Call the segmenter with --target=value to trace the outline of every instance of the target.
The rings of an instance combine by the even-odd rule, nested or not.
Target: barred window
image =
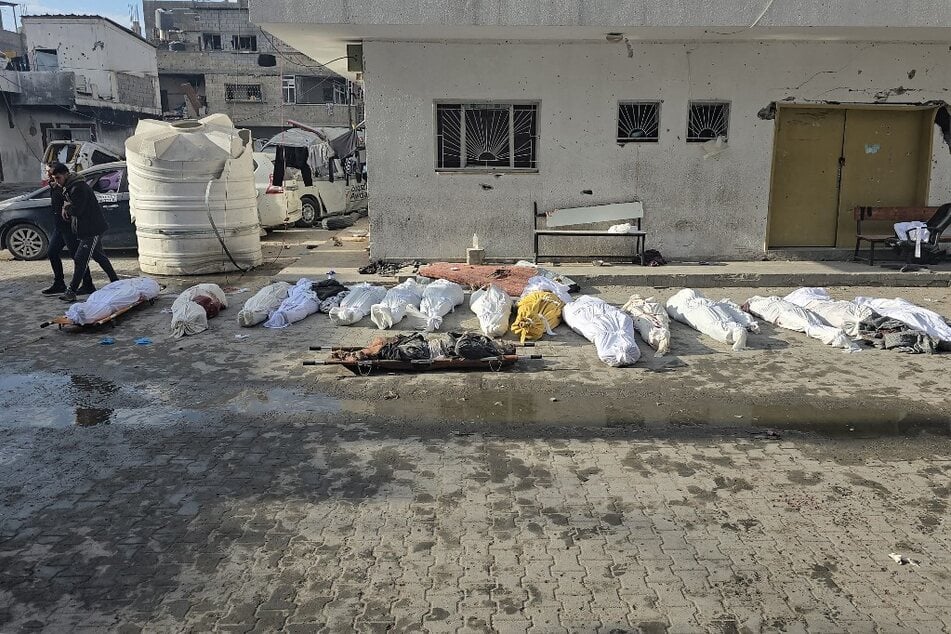
[[[221,34],[203,33],[202,36],[202,46],[203,50],[222,50]]]
[[[531,170],[537,169],[537,146],[538,140],[537,123],[538,103],[502,103],[436,103],[436,169],[476,170],[520,169]]]
[[[728,136],[730,103],[726,102],[710,101],[690,101],[689,108],[687,142],[704,142]]]
[[[261,84],[225,84],[226,101],[245,102],[259,102],[263,101],[261,88]]]
[[[258,50],[256,35],[246,36],[234,35],[232,41],[233,49],[237,51],[253,52]]]
[[[642,142],[658,142],[660,117],[659,118],[660,101],[625,101],[618,104],[617,143]]]

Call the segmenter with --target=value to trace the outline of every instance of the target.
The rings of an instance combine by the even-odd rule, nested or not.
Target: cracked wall
[[[811,42],[753,43],[566,43],[562,44],[365,42],[368,161],[373,172],[370,212],[374,230],[372,258],[462,258],[473,233],[478,233],[490,258],[519,258],[532,254],[532,201],[537,200],[542,209],[637,198],[644,202],[649,248],[657,248],[670,257],[689,259],[752,259],[764,255],[772,157],[774,123],[757,116],[763,105],[772,101],[814,102],[907,103],[949,99],[948,45]],[[518,175],[436,174],[434,167],[434,99],[539,100],[539,173]],[[731,101],[729,148],[715,158],[704,159],[701,147],[684,142],[689,100],[722,99]],[[660,143],[618,145],[615,141],[618,100],[661,100]],[[951,155],[936,125],[930,203],[951,201]],[[618,253],[618,244],[606,241],[592,250],[605,254]]]

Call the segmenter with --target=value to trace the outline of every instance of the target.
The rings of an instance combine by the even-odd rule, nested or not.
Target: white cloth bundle
[[[571,278],[542,267],[539,267],[534,263],[524,260],[517,261],[515,266],[524,266],[531,267],[536,269],[536,276],[543,277],[556,282],[568,288],[574,287],[578,288],[576,281]],[[537,290],[550,290],[548,289],[534,289]],[[571,302],[570,297],[566,303]]]
[[[859,336],[859,324],[864,320],[873,315],[875,311],[867,306],[862,306],[853,302],[841,300],[833,300],[824,288],[802,287],[783,298],[787,301],[802,307],[815,313],[831,326],[842,329],[848,336],[855,338]]]
[[[470,308],[478,317],[482,333],[489,337],[500,337],[507,332],[513,304],[512,299],[501,288],[491,283],[487,290],[478,290],[472,293],[470,300]]]
[[[900,298],[890,299],[883,299],[863,297],[856,297],[855,303],[861,306],[867,306],[879,314],[902,322],[917,330],[921,331],[942,342],[951,342],[951,327],[941,315]]]
[[[571,303],[572,299],[569,292],[569,286],[554,279],[539,275],[529,279],[520,297],[520,299],[532,292],[541,291],[552,292],[565,304]]]
[[[66,311],[66,316],[73,322],[77,324],[90,324],[106,318],[118,311],[129,307],[139,302],[154,299],[160,293],[160,286],[155,280],[145,277],[123,279],[113,282],[94,292],[83,302],[72,304]]]
[[[714,302],[693,289],[683,289],[670,298],[666,304],[667,311],[670,317],[722,343],[731,345],[734,351],[739,351],[746,347],[747,339],[747,332],[758,332],[759,328],[755,320],[732,301],[725,299],[718,302]]]
[[[902,240],[911,241],[915,241],[915,258],[921,258],[921,244],[928,241],[931,235],[926,222],[920,221],[911,221],[909,222],[900,222],[894,224],[894,229],[898,238]]]
[[[272,313],[276,311],[284,299],[288,297],[289,291],[292,287],[288,282],[276,282],[262,288],[252,297],[247,300],[236,318],[241,327],[252,327],[266,320]]]
[[[748,300],[749,309],[756,316],[782,328],[802,333],[823,343],[851,352],[860,351],[859,347],[852,342],[844,330],[827,324],[819,315],[796,304],[775,296],[766,297],[754,296]]]
[[[300,321],[317,311],[320,303],[316,294],[312,289],[313,281],[307,278],[301,278],[294,286],[289,289],[288,296],[282,301],[277,309],[272,313],[264,324],[266,328],[278,329],[285,328],[296,322]]]
[[[407,307],[407,318],[409,318],[414,329],[430,332],[436,331],[441,327],[444,316],[453,311],[455,307],[463,303],[465,296],[465,292],[459,284],[445,280],[440,279],[427,284],[418,310],[411,306]]]
[[[391,328],[405,317],[408,306],[419,307],[425,287],[413,279],[408,279],[388,290],[382,301],[372,306],[370,310],[371,319],[378,329],[384,330]]]
[[[658,352],[655,356],[662,356],[669,352],[671,337],[669,317],[664,307],[652,298],[643,299],[640,295],[634,294],[621,309],[632,316],[634,325],[643,340]]]
[[[607,303],[600,299],[588,296],[582,296],[566,306],[563,311],[564,320],[573,330],[595,344],[600,360],[609,366],[620,367],[635,364],[640,357],[640,350],[635,339],[633,321],[630,315]]]
[[[328,314],[332,322],[336,325],[352,325],[357,323],[370,313],[371,307],[383,300],[387,292],[384,287],[362,283],[351,287],[348,295],[341,301],[339,306],[331,309]]]
[[[228,304],[226,295],[217,284],[203,283],[191,287],[182,292],[172,304],[172,319],[170,328],[173,336],[178,337],[200,333],[208,328],[207,315],[205,308],[193,301],[196,297],[204,296],[214,299],[220,304],[222,309],[227,308]]]
[[[617,234],[627,234],[634,233],[638,230],[635,226],[630,223],[624,223],[620,224],[609,226],[608,233]]]

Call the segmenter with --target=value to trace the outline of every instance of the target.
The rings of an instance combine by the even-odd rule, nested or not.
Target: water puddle
[[[0,428],[21,428],[25,427],[44,428],[93,427],[104,425],[123,425],[136,427],[165,426],[183,423],[198,423],[208,418],[207,413],[193,410],[163,407],[123,408],[52,406],[33,408],[12,408],[0,412]]]
[[[400,419],[430,424],[458,421],[462,423],[501,425],[510,428],[540,426],[575,426],[589,428],[635,428],[647,430],[698,427],[747,429],[753,433],[767,429],[800,431],[841,438],[876,438],[892,436],[912,436],[924,433],[945,436],[951,435],[951,415],[922,407],[912,411],[897,403],[892,407],[873,406],[861,407],[848,400],[826,400],[814,403],[770,404],[745,405],[741,402],[709,399],[672,403],[657,403],[654,398],[631,398],[628,402],[591,397],[580,399],[552,399],[546,395],[493,392],[475,392],[465,396],[433,397],[423,400],[404,398],[391,402],[399,405],[379,405],[373,409],[374,416],[383,417],[396,406]]]
[[[122,386],[101,377],[80,374],[72,375],[43,372],[18,374],[0,374],[0,429],[29,427],[44,428],[93,427],[104,425],[122,425],[141,427],[208,422],[231,415],[259,417],[264,415],[293,416],[331,416],[345,414],[369,413],[370,409],[363,401],[343,401],[318,394],[301,393],[285,388],[257,390],[245,388],[233,393],[204,393],[185,408],[167,404],[170,399],[167,387],[159,385]]]
[[[818,399],[812,402],[744,404],[741,399],[689,398],[689,394],[632,395],[627,400],[589,395],[582,398],[553,398],[544,394],[486,390],[480,391],[445,390],[417,398],[401,397],[373,403],[355,399],[346,400],[284,387],[258,389],[237,387],[229,391],[199,393],[183,407],[177,405],[166,384],[120,386],[102,377],[41,372],[20,374],[0,374],[0,428],[21,427],[56,428],[125,425],[135,427],[205,423],[239,416],[308,421],[320,418],[346,424],[354,416],[416,424],[458,425],[473,429],[490,426],[531,431],[532,427],[571,426],[589,428],[661,430],[699,428],[761,430],[766,429],[803,431],[836,438],[875,438],[924,434],[951,436],[951,413],[926,406],[907,408],[900,402],[859,403],[848,399]]]

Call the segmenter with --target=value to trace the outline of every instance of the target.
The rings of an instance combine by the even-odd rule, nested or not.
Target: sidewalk
[[[756,261],[752,262],[712,262],[708,264],[681,262],[655,268],[624,264],[599,267],[590,262],[555,264],[542,262],[540,265],[572,278],[582,286],[688,287],[699,288],[737,287],[860,286],[904,287],[951,287],[951,264],[944,264],[916,272],[902,272],[857,262],[811,261]],[[409,267],[396,276],[362,275],[357,270],[368,263],[367,251],[368,241],[352,241],[348,239],[352,231],[367,229],[367,219],[363,219],[352,228],[337,232],[325,232],[308,253],[280,272],[275,279],[293,282],[302,277],[321,278],[331,269],[337,272],[338,279],[348,283],[363,282],[392,285],[412,273]],[[341,241],[341,246],[334,246],[332,239],[336,235]]]

